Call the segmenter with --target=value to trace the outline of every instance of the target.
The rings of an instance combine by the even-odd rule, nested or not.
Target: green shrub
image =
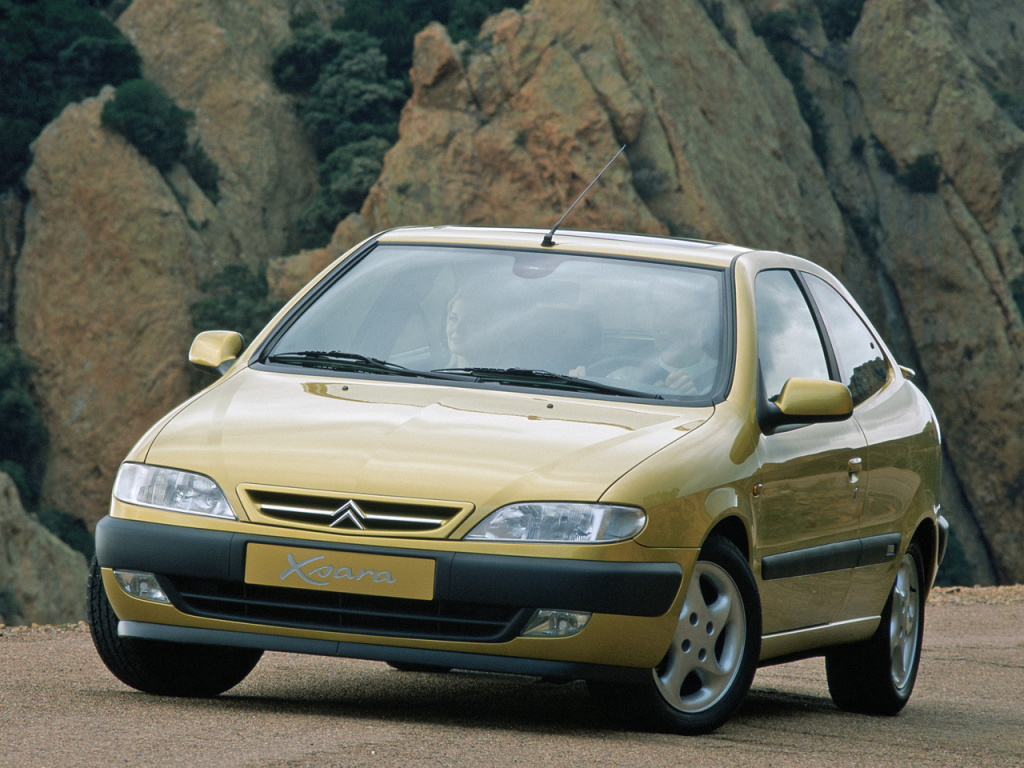
[[[26,507],[32,508],[38,501],[48,442],[47,429],[30,393],[30,380],[32,368],[17,346],[3,343],[0,347],[0,452],[0,469],[11,476]]]
[[[310,95],[300,106],[299,115],[313,143],[318,158],[322,161],[341,146],[375,137],[386,138],[391,144],[396,140],[399,116],[406,97],[402,82],[387,77],[385,58],[376,47],[376,41],[360,33],[343,33],[349,40],[342,53],[324,67]]]
[[[202,283],[203,297],[190,306],[194,329],[198,332],[209,330],[232,330],[241,333],[247,342],[253,340],[281,306],[268,298],[268,286],[264,276],[255,272],[243,264],[232,264],[225,267],[211,279]]]
[[[1024,316],[1024,275],[1021,275],[1011,280],[1009,285],[1012,296],[1023,318]],[[1024,250],[1024,245],[1021,249]]]
[[[83,520],[63,512],[50,508],[38,510],[36,516],[40,523],[67,545],[83,554],[87,560],[91,560],[95,552],[95,538],[89,531]]]
[[[329,241],[337,224],[351,212],[358,211],[367,194],[380,175],[384,156],[392,143],[381,137],[373,137],[364,140],[343,145],[330,154],[320,167],[321,187],[314,199],[301,215],[298,226],[301,245],[305,248],[317,247]]]
[[[186,130],[194,114],[178,107],[159,85],[148,80],[136,79],[122,84],[117,90],[115,97],[105,104],[101,116],[102,124],[109,129],[120,133],[132,144],[161,172],[167,172],[182,159],[187,147]]]
[[[1024,98],[1010,92],[996,89],[992,93],[993,98],[996,103],[1007,115],[1016,126],[1024,131]]]
[[[913,193],[934,193],[938,191],[941,174],[941,167],[935,154],[926,154],[917,158],[912,162],[895,178]]]
[[[37,2],[18,0],[0,0],[0,180],[0,190],[18,184],[31,161],[29,145],[44,127],[68,104],[96,94],[104,84],[116,85],[140,76],[141,60],[133,46],[109,20],[84,0],[48,0]]]
[[[339,34],[327,32],[316,27],[307,26],[298,30],[292,40],[280,46],[275,52],[272,67],[272,73],[277,84],[284,91],[295,94],[307,94],[312,91],[320,75],[322,69],[344,51],[347,38]]]
[[[857,136],[852,141],[850,150],[851,156],[859,160],[863,159],[865,149],[867,144],[866,139],[862,136]]]
[[[203,191],[209,199],[215,203],[219,201],[219,187],[220,175],[219,168],[198,143],[193,143],[186,151],[182,161],[192,178]]]
[[[320,163],[321,189],[300,217],[297,227],[302,247],[313,248],[327,242],[341,218],[358,209],[379,175],[384,154],[397,138],[400,113],[409,92],[408,71],[410,67],[414,35],[431,21],[443,22],[454,40],[474,38],[486,17],[505,7],[523,7],[523,0],[363,0],[350,6],[330,31],[316,26],[308,16],[293,19],[294,38],[276,50],[271,70],[280,89],[299,96],[298,112]]]
[[[941,174],[941,168],[936,155],[932,153],[920,156],[901,170],[897,162],[889,153],[877,138],[873,137],[872,142],[877,162],[881,169],[894,177],[897,182],[912,192],[917,193],[937,193]]]
[[[475,39],[485,19],[505,8],[522,8],[526,0],[361,0],[346,7],[345,15],[336,22],[336,28],[366,32],[381,41],[381,51],[387,56],[389,77],[405,79],[412,63],[413,40],[416,34],[432,21],[443,23],[453,41],[470,40]]]
[[[829,40],[835,42],[846,41],[852,34],[859,22],[865,0],[816,0],[823,28]]]
[[[898,175],[899,169],[895,160],[884,146],[876,137],[872,137],[872,143],[877,163],[882,170],[894,177]]]
[[[24,619],[21,606],[13,592],[7,588],[0,590],[0,616],[5,624],[13,626],[19,625]]]

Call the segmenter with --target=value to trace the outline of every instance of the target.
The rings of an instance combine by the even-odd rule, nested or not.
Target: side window
[[[854,405],[859,404],[876,392],[886,383],[888,376],[888,366],[878,341],[858,315],[840,294],[826,282],[815,276],[804,274],[807,284],[828,329],[840,370],[842,382],[850,389]]]
[[[755,295],[757,310],[759,357],[767,397],[771,402],[777,398],[787,380],[793,377],[804,377],[828,380],[830,376],[827,362],[815,321],[794,275],[787,270],[770,270],[758,274],[755,283]]]

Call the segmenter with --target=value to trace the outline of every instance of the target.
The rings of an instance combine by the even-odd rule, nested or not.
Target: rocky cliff
[[[42,503],[75,514],[93,524],[106,512],[113,476],[121,459],[150,424],[189,394],[191,388],[185,355],[193,334],[189,310],[203,280],[228,263],[243,262],[262,270],[269,258],[289,251],[290,224],[315,188],[315,164],[289,100],[271,85],[272,49],[289,35],[287,2],[163,2],[136,0],[117,22],[144,57],[144,75],[160,84],[184,108],[195,113],[194,135],[221,172],[219,203],[213,204],[180,165],[164,177],[120,136],[100,126],[100,112],[114,90],[67,108],[34,142],[34,162],[25,180],[30,193],[16,268],[14,298],[17,342],[37,367],[35,389],[50,432],[50,449]]]
[[[280,297],[292,293],[334,256],[372,232],[395,225],[440,223],[550,226],[618,149],[629,147],[565,225],[698,236],[799,253],[840,274],[929,394],[943,425],[948,467],[945,506],[981,580],[1024,582],[1024,385],[1024,330],[1019,303],[1024,292],[1024,119],[1013,111],[1024,103],[1024,8],[1019,0],[867,0],[855,28],[828,38],[818,4],[771,0],[539,0],[489,19],[475,44],[453,45],[442,26],[428,26],[415,41],[412,98],[403,111],[399,138],[360,213],[341,222],[329,247],[287,258],[290,223],[314,187],[314,168],[287,101],[269,84],[272,47],[288,35],[285,0],[164,3],[136,0],[118,22],[143,55],[145,72],[195,114],[200,143],[223,170],[221,203],[208,202],[180,168],[164,179],[118,138],[98,127],[99,99],[69,108],[37,141],[23,225],[4,225],[20,239],[14,294],[19,344],[39,365],[37,386],[53,437],[46,500],[93,521],[102,515],[116,463],[149,422],[186,392],[183,356],[190,332],[186,309],[199,279],[217,265],[239,259],[258,266],[270,259],[268,278]]]
[[[4,531],[0,543],[0,624],[28,623],[53,624],[76,622],[85,619],[87,567],[84,556],[71,549],[24,511],[13,482],[5,473],[0,473],[0,531]]]
[[[852,37],[829,41],[814,6],[755,2],[665,2],[661,0],[534,0],[520,12],[508,11],[488,21],[475,47],[455,47],[436,24],[418,36],[412,76],[415,91],[403,114],[400,137],[361,212],[342,223],[324,255],[274,264],[272,275],[287,292],[300,284],[304,265],[314,267],[378,229],[411,223],[526,224],[546,226],[554,221],[621,143],[627,144],[628,163],[614,168],[567,225],[688,234],[797,253],[836,271],[850,285],[906,363],[916,368],[943,424],[948,458],[945,508],[978,570],[976,578],[1024,581],[1024,471],[1020,465],[1024,436],[1024,334],[1012,287],[1021,280],[1024,212],[1024,133],[995,99],[999,91],[1024,96],[1021,3],[941,4],[927,0],[867,0]],[[802,21],[758,37],[752,22],[788,11]]]

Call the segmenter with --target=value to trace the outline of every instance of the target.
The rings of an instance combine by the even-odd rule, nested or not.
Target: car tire
[[[842,710],[873,715],[895,715],[903,709],[912,693],[920,661],[924,627],[924,560],[919,546],[914,541],[904,555],[876,632],[866,641],[837,648],[826,654],[826,671],[829,691],[834,703]]]
[[[88,581],[87,612],[93,642],[103,662],[116,677],[130,687],[150,694],[189,697],[213,697],[240,683],[256,665],[264,652],[259,649],[237,648],[186,644],[118,637],[118,620],[106,594],[97,560],[93,557]]]
[[[638,716],[657,729],[684,734],[701,734],[715,730],[727,721],[739,706],[751,685],[760,655],[761,609],[756,584],[747,560],[735,545],[722,537],[712,536],[703,547],[691,578],[670,647],[661,663],[652,670],[649,682],[625,690],[602,683],[593,683],[591,689],[608,710],[634,721]]]

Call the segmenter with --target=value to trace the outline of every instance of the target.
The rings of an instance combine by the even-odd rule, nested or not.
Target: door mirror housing
[[[850,418],[854,409],[850,391],[844,384],[834,381],[793,377],[787,380],[775,402],[768,402],[761,391],[758,406],[758,420],[763,433],[771,434],[784,425],[840,421]]]
[[[215,330],[201,333],[194,339],[189,351],[189,362],[196,367],[207,372],[223,375],[228,371],[244,347],[244,340],[240,333],[232,331]]]

